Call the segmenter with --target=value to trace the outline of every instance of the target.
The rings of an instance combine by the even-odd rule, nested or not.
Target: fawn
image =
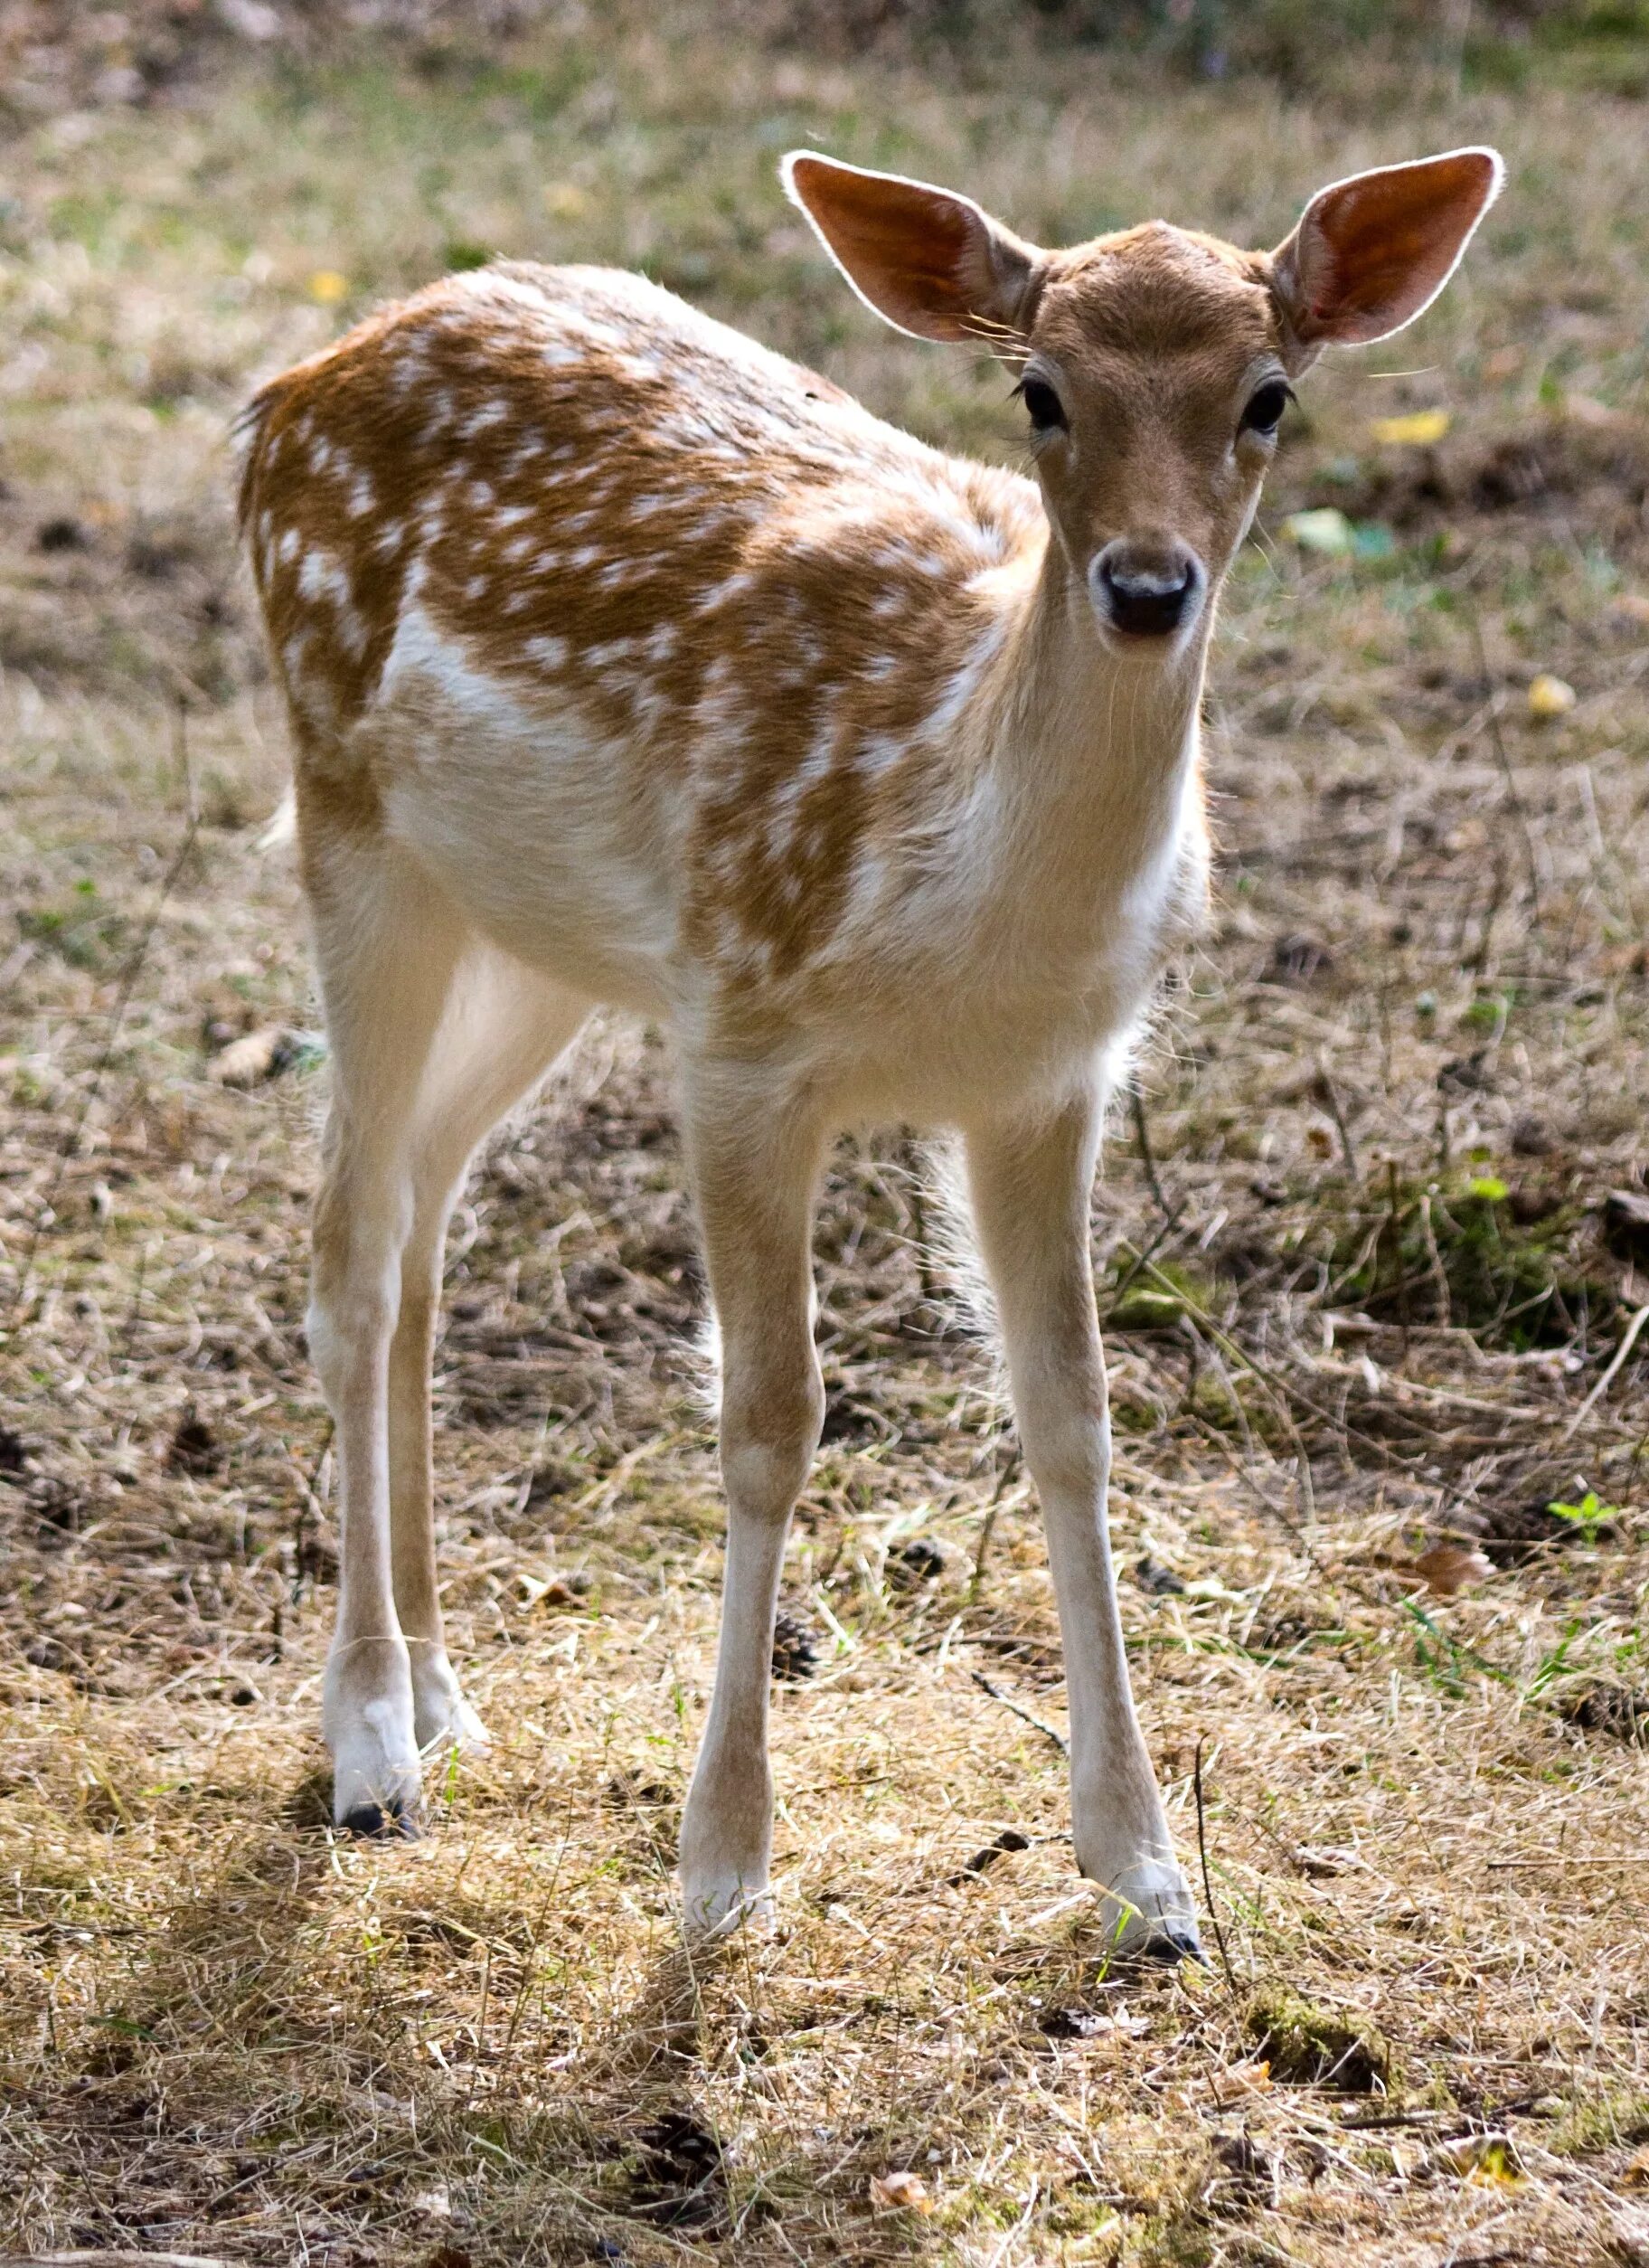
[[[429,1374],[446,1224],[475,1147],[565,1051],[596,1002],[664,1020],[679,1052],[684,1139],[721,1343],[721,1450],[730,1526],[714,1695],[684,1813],[680,1865],[688,1925],[707,1932],[768,1905],[772,1798],[766,1732],[775,1602],[789,1518],[822,1429],[809,1252],[811,1203],[825,1146],[843,1125],[889,1117],[959,1130],[1024,1452],[1042,1504],[1068,1664],[1074,1849],[1123,1945],[1194,1955],[1198,1926],[1132,1701],[1107,1534],[1108,1426],[1088,1229],[1103,1109],[1169,949],[1198,919],[1208,867],[1197,718],[1217,591],[1255,512],[1291,383],[1325,345],[1378,341],[1414,319],[1443,287],[1503,178],[1495,153],[1471,147],[1329,185],[1270,254],[1154,222],[1063,251],[1034,248],[959,194],[800,152],[783,161],[783,184],[861,298],[907,334],[983,346],[1016,364],[1034,478],[945,457],[875,419],[841,391],[627,272],[503,263],[435,284],[267,385],[245,412],[241,515],[295,742],[297,819],[335,1078],[315,1222],[310,1347],[338,1430],[341,1591],[323,1705],[340,1824],[363,1833],[413,1828],[424,1753],[484,1739],[445,1651],[432,1531]]]

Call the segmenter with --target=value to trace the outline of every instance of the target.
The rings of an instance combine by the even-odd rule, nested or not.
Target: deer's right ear
[[[781,181],[857,294],[877,313],[900,330],[931,340],[982,342],[1024,335],[1041,254],[961,195],[903,177],[862,170],[804,150],[781,160]]]

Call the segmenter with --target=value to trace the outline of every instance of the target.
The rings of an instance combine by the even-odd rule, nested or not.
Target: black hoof
[[[340,1823],[344,1833],[365,1839],[389,1840],[419,1838],[419,1829],[414,1816],[397,1802],[385,1806],[369,1802],[355,1806]]]
[[[1169,1965],[1190,1961],[1201,1966],[1208,1966],[1207,1961],[1195,1933],[1188,1929],[1176,1927],[1157,1930],[1146,1940],[1142,1951],[1145,1958]]]

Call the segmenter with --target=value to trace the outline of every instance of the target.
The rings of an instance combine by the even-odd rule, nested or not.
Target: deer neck
[[[988,799],[1003,866],[1046,906],[1062,891],[1073,916],[1086,904],[1100,914],[1173,849],[1193,788],[1210,615],[1207,610],[1192,638],[1170,650],[1115,651],[1101,632],[1081,581],[1051,535],[1036,572],[1004,592],[1009,621],[980,710],[985,764],[997,789]]]

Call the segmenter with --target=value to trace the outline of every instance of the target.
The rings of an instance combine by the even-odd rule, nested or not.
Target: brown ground
[[[0,2164],[13,2243],[452,2267],[518,2258],[1558,2263],[1649,2259],[1644,1763],[1649,1334],[1611,1370],[1649,1300],[1644,1148],[1649,468],[1643,352],[1649,142],[1641,105],[1419,87],[1311,115],[1259,89],[1110,88],[1088,60],[1013,58],[979,85],[563,30],[477,71],[237,62],[146,111],[61,109],[12,135],[0,218],[0,685],[6,809],[0,959],[0,1507],[7,1558],[0,1630]],[[1060,1671],[1040,1534],[981,1353],[956,1321],[936,1205],[903,1132],[842,1148],[820,1225],[829,1434],[791,1549],[777,1725],[781,1932],[691,1970],[672,1919],[670,1845],[708,1685],[721,1524],[692,1346],[703,1302],[657,1036],[606,1029],[479,1175],[455,1230],[438,1379],[444,1549],[456,1648],[498,1744],[453,1775],[418,1847],[335,1847],[326,1830],[316,1704],[334,1567],[326,1425],[302,1352],[306,1213],[324,1080],[287,852],[259,847],[284,764],[228,534],[223,421],[248,386],[372,299],[485,250],[637,260],[938,439],[1007,449],[999,377],[878,333],[822,273],[772,186],[771,154],[796,139],[956,182],[1029,232],[1068,236],[1154,208],[1268,241],[1319,179],[1478,136],[1506,147],[1513,183],[1447,305],[1390,349],[1315,376],[1220,635],[1211,742],[1223,851],[1216,924],[1170,1005],[1138,1127],[1124,1113],[1095,1212],[1120,1428],[1114,1524],[1142,1709],[1224,1945],[1208,1975],[1112,1974],[1064,1845]],[[1352,558],[1301,550],[1286,516],[1332,504],[1364,532]],[[1376,440],[1369,419],[1436,405],[1454,420],[1435,447]],[[1548,722],[1530,704],[1541,672],[1578,696]]]

